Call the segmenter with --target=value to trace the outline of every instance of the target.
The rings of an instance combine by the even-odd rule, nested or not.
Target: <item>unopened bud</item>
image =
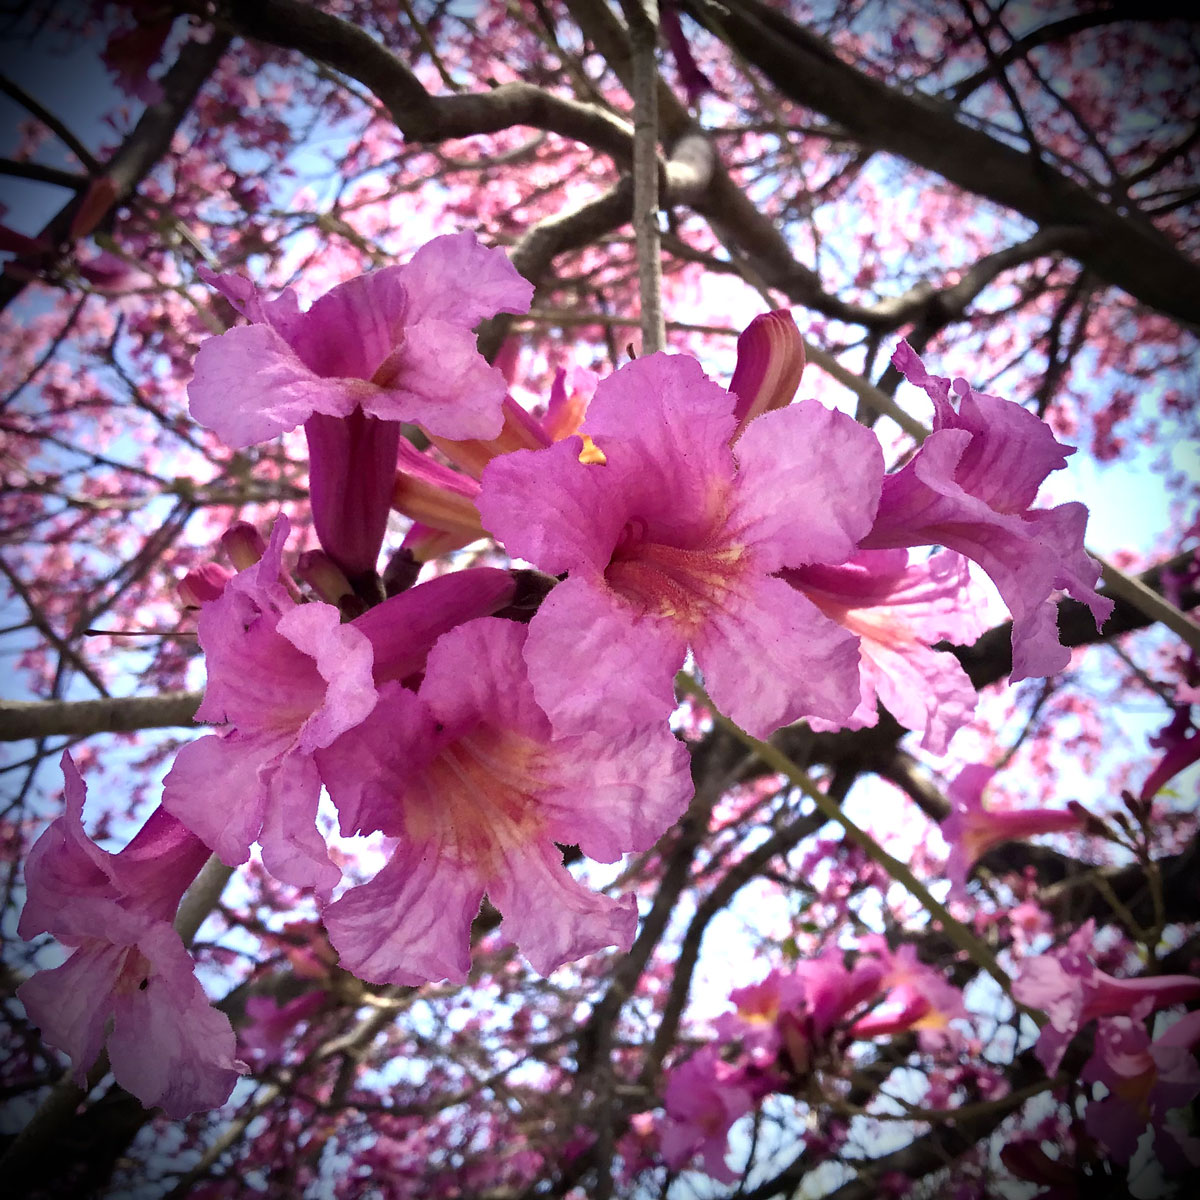
[[[736,397],[735,413],[738,423],[732,440],[738,437],[748,422],[758,415],[788,405],[795,395],[806,363],[803,342],[790,312],[781,309],[756,316],[738,338],[737,361],[729,389]]]
[[[382,580],[385,593],[389,598],[407,590],[415,584],[423,565],[407,547],[402,546],[390,558],[384,569]]]
[[[310,550],[302,553],[299,557],[297,565],[297,575],[326,602],[335,605],[341,604],[344,598],[354,594],[354,589],[342,569],[323,550]]]
[[[1121,842],[1114,831],[1098,816],[1086,808],[1078,801],[1072,800],[1067,803],[1068,810],[1077,817],[1080,823],[1080,831],[1088,836],[1098,837],[1109,841]]]
[[[258,530],[248,522],[238,521],[230,525],[220,539],[223,547],[237,570],[245,570],[257,563],[265,553],[266,544]]]
[[[217,599],[223,592],[225,585],[232,576],[232,572],[216,563],[208,562],[188,572],[177,585],[177,593],[181,602],[185,608],[199,608],[203,604]]]

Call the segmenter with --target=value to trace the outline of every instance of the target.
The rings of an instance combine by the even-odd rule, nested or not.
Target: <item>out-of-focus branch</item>
[[[59,736],[79,737],[108,732],[121,732],[191,725],[203,693],[190,692],[167,692],[157,696],[115,697],[82,701],[0,701],[0,741]]]
[[[216,67],[229,44],[228,36],[218,35],[203,41],[192,40],[183,46],[175,62],[161,78],[162,98],[148,106],[130,134],[108,162],[95,166],[112,184],[112,208],[132,198],[141,181],[169,148],[171,139],[201,87]],[[83,198],[82,193],[69,200],[41,230],[38,236],[56,246],[68,239],[71,224]],[[0,311],[12,302],[24,289],[27,279],[18,274],[0,274]]]

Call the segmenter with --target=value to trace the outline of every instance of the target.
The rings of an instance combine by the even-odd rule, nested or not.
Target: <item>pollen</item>
[[[593,441],[589,435],[581,435],[583,443],[583,448],[579,455],[579,462],[586,465],[606,465],[607,461],[605,454]]]

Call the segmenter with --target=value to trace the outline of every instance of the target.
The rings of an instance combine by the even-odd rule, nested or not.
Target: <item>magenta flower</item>
[[[297,604],[281,579],[281,555],[290,524],[280,516],[262,559],[233,577],[216,600],[204,605],[197,624],[209,678],[197,719],[230,724],[228,730],[193,741],[181,749],[164,783],[163,804],[231,866],[245,862],[256,839],[261,844],[264,866],[278,879],[327,894],[341,878],[314,823],[322,781],[313,754],[365,719],[377,704],[377,684],[421,671],[427,651],[439,635],[459,621],[494,611],[511,601],[514,586],[508,572],[486,569],[458,572],[398,595],[345,625],[336,607],[318,602]]]
[[[983,764],[968,764],[956,777],[947,790],[952,812],[941,823],[940,830],[950,849],[946,870],[951,886],[950,897],[967,900],[966,883],[972,867],[992,847],[1007,841],[1016,841],[1043,834],[1074,831],[1080,828],[1088,817],[1082,807],[1065,810],[1037,809],[990,810],[983,806],[983,792],[995,774],[995,769]]]
[[[892,1036],[910,1030],[917,1030],[922,1049],[934,1051],[946,1042],[950,1021],[967,1015],[962,993],[947,980],[944,974],[920,962],[912,945],[903,945],[896,951],[891,951],[882,939],[863,939],[863,947],[871,946],[871,953],[879,958],[885,969],[879,984],[883,1002],[852,1024],[849,1031],[853,1038],[864,1039]]]
[[[1041,1031],[1035,1052],[1049,1074],[1056,1072],[1069,1043],[1084,1025],[1100,1017],[1125,1016],[1140,1021],[1154,1011],[1190,1000],[1200,994],[1200,979],[1180,975],[1120,979],[1096,970],[1086,955],[1094,937],[1095,921],[1089,920],[1057,951],[1025,960],[1011,988],[1017,1002],[1044,1011],[1049,1020]]]
[[[805,989],[803,981],[792,970],[771,970],[763,980],[732,990],[730,1000],[735,1006],[734,1012],[722,1014],[715,1023],[715,1031],[719,1040],[728,1043],[736,1043],[752,1065],[762,1070],[773,1070],[780,1052],[784,1049],[781,1020],[785,1014],[802,1012],[805,1004]]]
[[[734,1183],[739,1176],[726,1163],[729,1133],[734,1122],[753,1109],[758,1097],[746,1082],[740,1068],[722,1060],[717,1045],[708,1045],[700,1049],[687,1060],[670,1071],[664,1093],[665,1120],[660,1133],[660,1147],[665,1161],[674,1171],[683,1168],[694,1156],[701,1155],[705,1173],[722,1183]]]
[[[567,873],[555,843],[576,844],[590,858],[612,863],[626,851],[648,849],[685,808],[692,792],[686,751],[664,725],[627,729],[617,737],[591,733],[552,740],[550,724],[534,700],[522,658],[527,629],[514,622],[486,619],[467,623],[441,637],[430,653],[418,692],[393,684],[381,689],[380,704],[366,721],[316,755],[347,833],[379,831],[398,840],[388,863],[370,883],[352,888],[324,911],[324,922],[343,966],[369,981],[403,984],[466,979],[470,963],[470,927],[485,892],[504,918],[504,929],[538,971],[548,973],[563,963],[610,945],[629,947],[638,917],[632,896],[616,901],[590,891]]]
[[[859,1010],[883,991],[884,967],[873,955],[862,956],[851,969],[846,967],[840,952],[833,950],[797,964],[788,971],[772,971],[762,982],[732,991],[730,998],[736,1006],[735,1012],[722,1015],[715,1028],[719,1039],[739,1045],[750,1066],[767,1073],[765,1092],[785,1087],[788,1078],[801,1079],[811,1073],[818,1059],[832,1047],[835,1033]]]
[[[230,724],[231,728],[184,745],[164,783],[163,806],[196,833],[228,866],[246,862],[252,842],[260,841],[266,870],[286,882],[327,892],[341,878],[315,825],[321,783],[312,753],[364,719],[378,699],[372,676],[373,655],[370,640],[353,625],[343,625],[337,608],[323,603],[297,604],[281,580],[281,558],[290,523],[279,517],[262,559],[230,579],[218,599],[202,607],[198,622],[199,639],[205,651],[208,682],[197,720]]]
[[[1200,1140],[1187,1134],[1184,1122],[1172,1123],[1170,1114],[1187,1106],[1200,1092],[1200,1070],[1193,1053],[1200,1040],[1200,1011],[1189,1013],[1152,1041],[1141,1023],[1121,1015],[1099,1022],[1093,1054],[1080,1075],[1085,1082],[1103,1083],[1110,1093],[1102,1099],[1089,1101],[1085,1116],[1087,1130],[1116,1162],[1129,1162],[1147,1125],[1154,1127],[1156,1158],[1169,1174],[1178,1174],[1200,1164]]]
[[[418,250],[406,265],[384,268],[337,286],[302,313],[290,288],[274,301],[264,301],[249,281],[237,275],[204,275],[251,323],[205,341],[199,350],[189,391],[192,415],[235,448],[268,440],[307,421],[314,414],[346,418],[356,410],[386,422],[409,421],[446,438],[491,438],[501,432],[504,376],[479,355],[473,330],[480,320],[500,312],[525,312],[532,296],[532,286],[518,275],[502,251],[485,249],[470,232],[435,238]]]
[[[860,703],[843,727],[860,728],[878,723],[877,702],[882,702],[898,723],[923,734],[921,747],[937,755],[945,752],[951,736],[969,720],[974,711],[978,695],[954,654],[933,650],[932,644],[942,639],[969,645],[984,631],[980,607],[972,595],[967,560],[951,551],[940,552],[922,563],[909,563],[907,550],[861,551],[843,565],[819,565],[783,570],[779,576],[809,597],[823,613],[861,639]],[[834,728],[830,723],[813,720],[814,728]]]
[[[758,737],[808,715],[844,722],[859,704],[857,639],[824,616],[811,601],[774,576],[782,567],[846,560],[872,522],[882,476],[882,454],[875,437],[852,419],[810,401],[765,414],[750,423],[732,451],[735,400],[687,357],[656,354],[629,364],[599,384],[587,414],[587,438],[571,437],[543,450],[518,452],[495,459],[484,472],[478,506],[485,526],[517,555],[551,574],[567,573],[531,621],[526,657],[535,694],[559,730],[575,731],[663,717],[674,707],[673,679],[690,645],[715,703]]]
[[[1057,442],[1044,422],[1014,403],[973,390],[965,380],[929,375],[911,346],[902,341],[891,360],[910,382],[924,389],[934,403],[934,429],[910,463],[885,479],[876,523],[862,544],[868,548],[891,548],[931,544],[942,545],[976,561],[992,579],[1013,616],[1013,680],[1056,673],[1069,664],[1070,654],[1058,641],[1057,610],[1050,594],[1060,588],[1090,609],[1098,627],[1108,618],[1114,604],[1093,590],[1099,571],[1082,546],[1088,511],[1078,502],[1047,509],[1031,509],[1042,481],[1053,471],[1062,468],[1073,449]],[[957,411],[950,398],[953,393],[960,400]]]
[[[17,931],[26,940],[45,930],[74,951],[62,966],[37,973],[17,990],[19,998],[48,1041],[70,1056],[76,1082],[82,1084],[106,1041],[111,1067],[118,1082],[148,1107],[159,1106],[174,1119],[227,1100],[241,1068],[234,1060],[235,1038],[227,1017],[213,1009],[194,975],[192,959],[171,924],[183,894],[209,856],[206,846],[161,808],[156,810],[122,852],[111,854],[94,845],[81,826],[87,790],[67,752],[61,758],[66,788],[66,811],[38,838],[26,865],[27,898]]]

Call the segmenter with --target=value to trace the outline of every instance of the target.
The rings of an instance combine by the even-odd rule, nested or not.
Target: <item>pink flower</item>
[[[446,438],[490,438],[500,434],[504,376],[479,355],[473,330],[480,320],[500,312],[525,312],[533,287],[520,277],[501,251],[485,249],[470,232],[435,238],[418,250],[406,265],[388,267],[337,286],[302,313],[290,288],[275,301],[263,301],[250,281],[234,275],[204,275],[251,323],[204,342],[199,351],[189,391],[192,415],[236,448],[270,439],[307,421],[314,414],[345,418],[357,410],[386,422],[410,421]]]
[[[163,804],[231,866],[246,861],[252,842],[260,840],[265,868],[286,882],[327,892],[341,878],[315,825],[321,782],[311,755],[366,717],[376,703],[371,642],[358,628],[342,624],[337,608],[323,603],[297,604],[281,580],[281,558],[290,523],[280,516],[262,559],[229,580],[219,598],[203,606],[198,621],[199,639],[205,651],[208,682],[197,720],[230,723],[231,729],[184,745],[164,783]]]
[[[666,1116],[660,1136],[661,1151],[668,1166],[675,1170],[682,1168],[696,1155],[703,1157],[703,1168],[710,1177],[724,1183],[734,1183],[739,1175],[728,1166],[725,1158],[730,1130],[734,1122],[753,1108],[756,1100],[752,1090],[744,1082],[739,1068],[722,1060],[717,1045],[704,1046],[690,1058],[670,1071],[664,1093]]]
[[[664,725],[628,729],[616,737],[590,733],[552,740],[549,723],[533,698],[522,659],[526,628],[514,622],[486,619],[467,623],[444,635],[430,652],[418,693],[393,684],[381,689],[380,705],[368,719],[316,756],[347,832],[378,830],[399,840],[388,863],[371,882],[351,889],[324,910],[324,921],[344,966],[366,980],[410,985],[445,978],[462,983],[470,967],[470,927],[485,892],[504,918],[504,929],[541,973],[607,945],[629,946],[638,918],[632,896],[616,901],[592,892],[569,876],[555,843],[576,844],[591,858],[610,863],[626,851],[647,849],[684,810],[692,791],[685,750]]]
[[[838,1032],[853,1014],[883,991],[884,967],[874,956],[862,956],[851,969],[846,967],[840,952],[833,949],[786,970],[772,971],[762,982],[732,991],[730,997],[737,1011],[721,1016],[715,1028],[720,1039],[738,1044],[752,1066],[763,1073],[763,1092],[784,1088],[789,1079],[802,1079],[811,1073],[819,1058],[829,1051]]]
[[[935,404],[934,430],[908,465],[885,479],[876,522],[863,547],[883,549],[937,543],[977,561],[993,580],[1013,616],[1013,680],[1056,673],[1069,664],[1070,654],[1057,640],[1057,610],[1050,593],[1059,587],[1089,608],[1099,627],[1112,611],[1112,602],[1093,591],[1099,570],[1082,548],[1088,510],[1079,502],[1048,509],[1031,509],[1042,481],[1053,471],[1062,468],[1072,449],[1057,442],[1044,422],[1014,403],[973,390],[966,381],[929,375],[914,350],[902,341],[892,360],[910,382],[924,389]],[[957,411],[950,398],[953,392],[960,399]]]
[[[1147,1125],[1154,1126],[1157,1159],[1167,1172],[1174,1175],[1200,1164],[1200,1140],[1187,1134],[1182,1122],[1173,1129],[1168,1114],[1189,1104],[1200,1092],[1200,1070],[1193,1053],[1200,1042],[1200,1011],[1188,1013],[1152,1042],[1141,1023],[1121,1015],[1099,1022],[1094,1052],[1080,1075],[1085,1082],[1104,1084],[1110,1094],[1088,1104],[1085,1116],[1087,1130],[1117,1162],[1129,1162]]]
[[[944,974],[920,962],[912,945],[903,945],[894,952],[880,939],[863,939],[861,945],[884,963],[884,972],[879,986],[884,994],[882,1004],[854,1022],[850,1028],[851,1037],[864,1039],[892,1036],[908,1030],[916,1030],[923,1049],[931,1051],[946,1043],[950,1020],[967,1016],[962,993],[947,980]]]
[[[319,1012],[328,1002],[328,995],[322,988],[307,992],[281,1005],[274,997],[269,995],[251,996],[246,1003],[247,1022],[238,1032],[242,1047],[260,1059],[269,1062],[277,1061],[282,1057],[286,1041],[298,1024]]]
[[[290,525],[280,516],[262,559],[232,577],[216,600],[203,606],[197,626],[206,655],[208,685],[197,719],[230,724],[230,729],[184,745],[165,781],[163,803],[229,865],[244,863],[254,841],[260,841],[265,867],[280,880],[327,894],[341,878],[314,823],[322,782],[313,754],[364,720],[377,704],[377,684],[421,671],[427,651],[439,635],[457,622],[502,608],[514,595],[511,575],[492,569],[458,572],[398,595],[346,625],[334,605],[295,602],[281,578],[281,555]]]
[[[171,924],[182,895],[209,856],[205,845],[162,809],[157,809],[123,851],[110,855],[85,835],[81,821],[87,791],[68,753],[61,758],[66,787],[66,812],[39,838],[26,863],[27,898],[17,932],[25,939],[47,930],[74,953],[58,968],[38,972],[17,990],[20,999],[49,1042],[71,1057],[76,1082],[82,1084],[105,1043],[116,1080],[148,1107],[159,1106],[173,1119],[222,1104],[229,1097],[241,1066],[234,1061],[235,1038],[227,1017],[213,1009],[194,975],[192,959]]]
[[[1017,809],[996,812],[983,806],[983,792],[996,770],[983,764],[969,764],[959,773],[946,792],[952,806],[950,814],[941,824],[941,833],[951,848],[946,869],[951,885],[951,898],[967,900],[966,882],[972,866],[991,848],[1006,841],[1016,841],[1043,834],[1078,830],[1086,819],[1086,810]]]
[[[861,638],[860,702],[845,726],[856,729],[878,723],[877,700],[904,726],[923,733],[921,747],[935,754],[944,753],[952,735],[972,717],[978,696],[954,654],[932,650],[932,643],[945,639],[962,644],[972,643],[984,630],[980,607],[972,595],[968,564],[960,555],[944,550],[922,563],[910,563],[905,550],[861,551],[843,565],[816,565],[780,571],[780,577],[809,597],[825,615]],[[813,720],[814,728],[833,728],[830,723]]]
[[[1094,921],[1089,920],[1057,951],[1025,960],[1012,986],[1012,993],[1019,1003],[1044,1011],[1049,1020],[1040,1033],[1035,1052],[1049,1074],[1056,1072],[1069,1043],[1083,1026],[1096,1018],[1120,1015],[1140,1020],[1156,1010],[1178,1004],[1200,995],[1200,979],[1177,975],[1126,979],[1112,977],[1095,968],[1086,955],[1094,937]]]
[[[587,438],[572,437],[539,451],[520,451],[495,459],[484,471],[479,506],[484,525],[515,554],[553,575],[567,573],[532,620],[526,655],[535,694],[558,729],[574,731],[662,717],[674,707],[673,679],[690,645],[715,703],[758,737],[806,715],[844,722],[859,704],[857,640],[773,574],[785,566],[845,561],[872,522],[882,475],[882,455],[875,437],[848,417],[809,401],[757,417],[731,451],[736,399],[707,378],[690,357],[656,354],[629,364],[599,384],[587,414]]]

